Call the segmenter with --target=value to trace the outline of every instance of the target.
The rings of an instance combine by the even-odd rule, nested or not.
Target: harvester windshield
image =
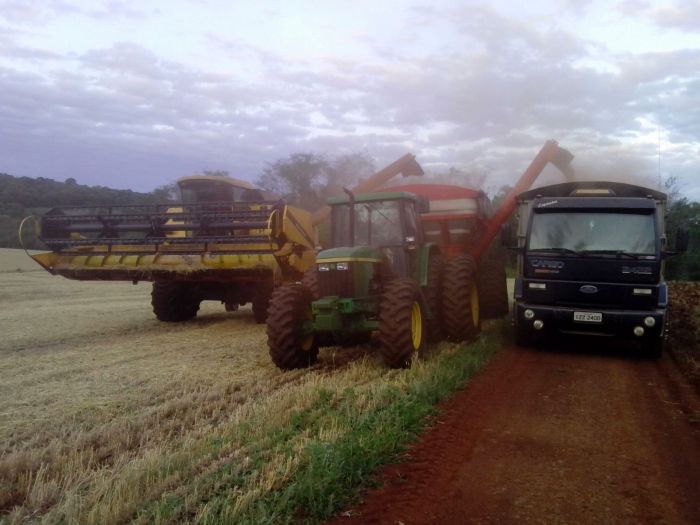
[[[627,213],[581,212],[562,211],[553,213],[535,213],[533,217],[528,250],[570,251],[578,253],[597,253],[603,255],[607,252],[614,254],[625,253],[637,255],[655,255],[655,222],[653,213]]]

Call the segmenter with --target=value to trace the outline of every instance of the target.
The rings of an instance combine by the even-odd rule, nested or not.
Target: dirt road
[[[658,361],[640,360],[621,352],[549,349],[531,350],[512,348],[502,352],[476,380],[443,407],[443,412],[430,432],[406,454],[404,463],[384,469],[380,475],[381,487],[367,493],[363,504],[346,510],[334,524],[398,524],[535,523],[700,523],[700,401],[692,388],[688,387],[668,356]]]

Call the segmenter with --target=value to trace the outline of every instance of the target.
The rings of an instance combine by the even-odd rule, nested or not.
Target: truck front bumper
[[[534,336],[538,334],[560,334],[583,335],[623,338],[642,340],[663,337],[665,328],[665,309],[658,309],[645,311],[625,310],[610,310],[586,307],[575,308],[571,307],[549,306],[516,302],[513,309],[514,322],[518,329]],[[589,320],[575,320],[575,317],[582,318],[588,318]]]

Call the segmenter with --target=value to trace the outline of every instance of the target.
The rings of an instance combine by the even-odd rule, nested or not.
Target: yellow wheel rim
[[[411,333],[413,348],[417,350],[421,346],[422,338],[422,314],[420,306],[417,302],[414,302],[412,306],[411,315]]]
[[[479,300],[478,291],[475,283],[472,283],[470,290],[470,306],[473,326],[476,327],[479,325],[480,314],[479,309]]]

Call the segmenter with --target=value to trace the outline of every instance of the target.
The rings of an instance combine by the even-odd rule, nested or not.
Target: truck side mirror
[[[511,223],[505,223],[501,226],[501,230],[500,237],[501,245],[505,247],[510,247],[511,243],[512,235]]]
[[[686,251],[688,247],[689,241],[689,230],[684,227],[679,227],[676,232],[675,247],[675,251],[682,253]]]

